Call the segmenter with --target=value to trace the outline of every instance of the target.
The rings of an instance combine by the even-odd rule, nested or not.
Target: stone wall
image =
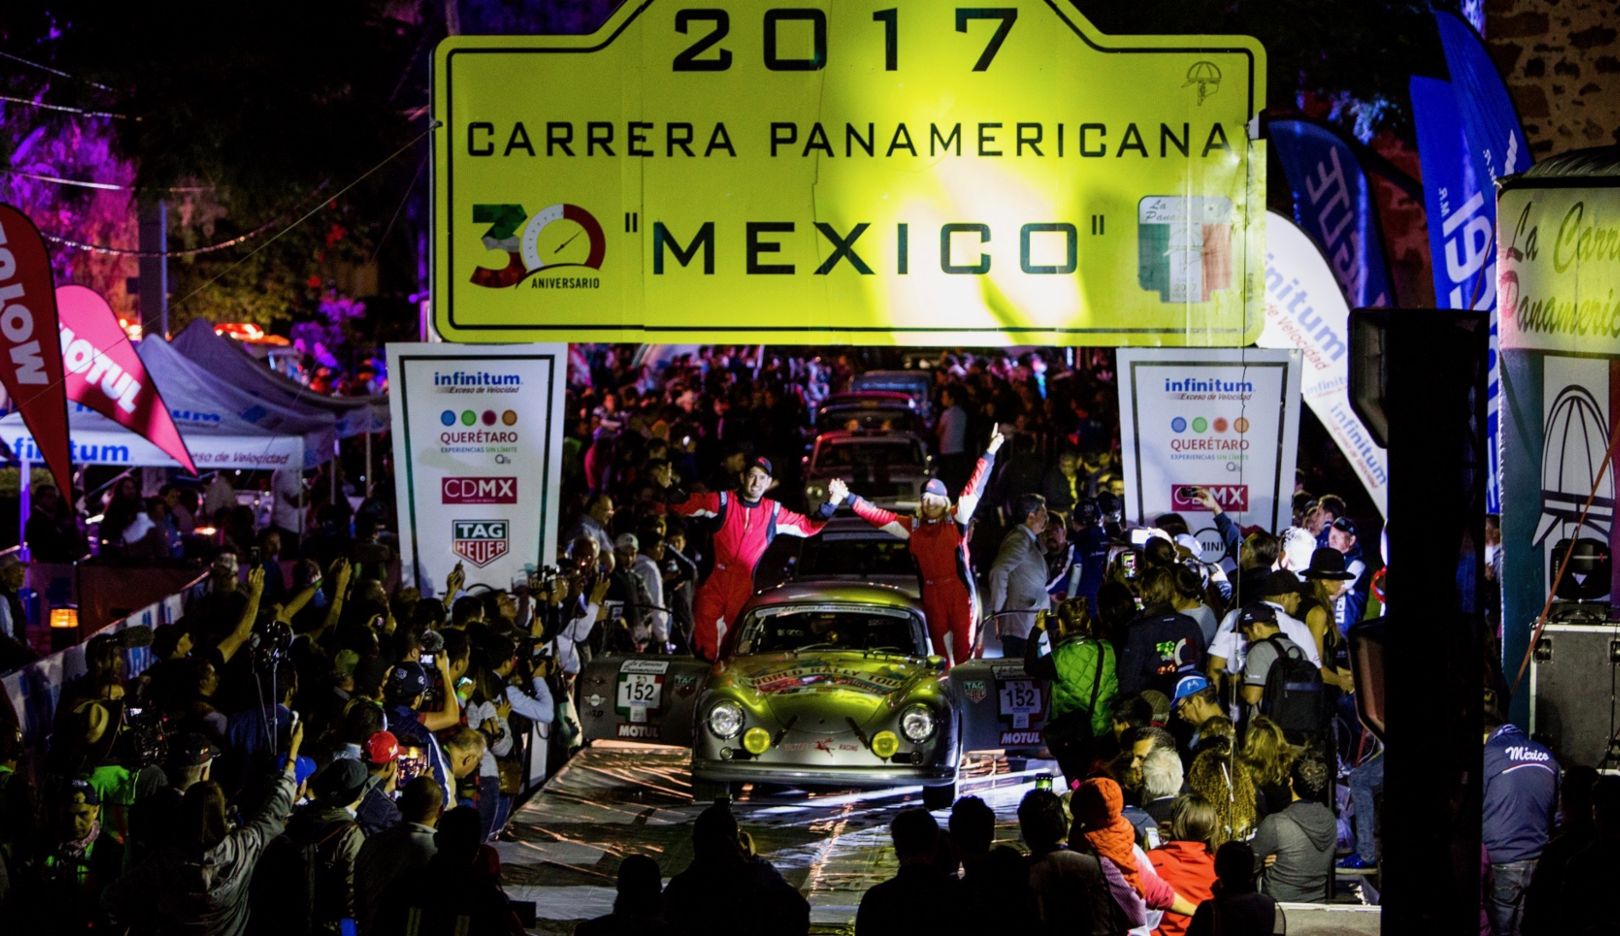
[[[1614,0],[1487,0],[1487,42],[1517,106],[1534,155],[1538,158],[1579,148],[1620,143],[1620,10]]]

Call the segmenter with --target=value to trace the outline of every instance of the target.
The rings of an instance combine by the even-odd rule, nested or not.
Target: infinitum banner
[[[563,404],[567,359],[566,345],[471,346],[436,344],[389,344],[388,348],[396,494],[402,512],[399,536],[404,581],[422,588],[424,594],[442,593],[447,578],[458,562],[464,566],[467,583],[503,588],[541,565],[555,563]]]
[[[450,37],[436,51],[434,79],[435,324],[450,340],[696,340],[888,344],[1005,343],[1238,346],[1252,341],[1263,323],[1264,144],[1248,136],[1264,94],[1265,58],[1259,42],[1242,36],[1103,36],[1067,3],[1013,0],[994,6],[956,6],[925,0],[821,0],[780,7],[732,0],[630,0],[592,36]]]
[[[1210,516],[1195,494],[1196,487],[1206,489],[1237,524],[1283,530],[1290,520],[1297,446],[1301,372],[1299,350],[1132,349],[1118,352],[1122,445],[1128,520],[1150,524],[1161,513],[1180,512],[1195,531],[1209,525]]]

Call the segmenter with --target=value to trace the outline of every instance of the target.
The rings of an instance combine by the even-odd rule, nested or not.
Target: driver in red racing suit
[[[945,658],[952,667],[966,659],[972,648],[973,618],[973,584],[967,549],[967,529],[994,464],[995,454],[1005,440],[997,427],[953,509],[945,485],[936,477],[925,484],[918,515],[902,517],[850,493],[841,478],[828,484],[829,503],[837,504],[849,497],[854,512],[873,526],[907,540],[921,579],[921,598],[935,653]]]
[[[742,609],[754,591],[754,573],[759,560],[777,534],[810,537],[820,532],[837,505],[823,505],[816,518],[805,517],[763,496],[771,484],[772,465],[767,458],[755,458],[744,474],[739,492],[698,493],[671,505],[671,510],[684,517],[713,517],[718,519],[712,541],[714,563],[709,575],[698,587],[694,597],[692,650],[697,657],[711,661],[717,660],[727,629],[735,625]]]

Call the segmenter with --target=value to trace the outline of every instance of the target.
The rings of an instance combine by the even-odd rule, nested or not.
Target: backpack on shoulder
[[[312,835],[295,835],[285,831],[267,843],[255,869],[251,886],[253,913],[249,921],[254,932],[279,936],[302,935],[315,932],[317,925],[317,882],[322,866],[320,851],[327,844],[357,824],[351,820],[327,824]]]
[[[1273,636],[1265,640],[1277,652],[1277,658],[1268,671],[1259,711],[1277,724],[1286,733],[1319,734],[1328,725],[1328,708],[1320,670],[1296,646],[1286,645]]]

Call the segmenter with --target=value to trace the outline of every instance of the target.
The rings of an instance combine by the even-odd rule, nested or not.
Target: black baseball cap
[[[1269,605],[1261,603],[1247,605],[1240,610],[1236,625],[1241,629],[1255,623],[1275,624],[1277,619],[1275,610]]]
[[[425,694],[430,686],[425,669],[419,664],[408,660],[395,665],[389,672],[386,687],[387,697],[407,700]]]
[[[196,732],[189,732],[178,736],[171,744],[169,750],[170,763],[178,767],[202,766],[220,755],[221,750],[204,735]]]

